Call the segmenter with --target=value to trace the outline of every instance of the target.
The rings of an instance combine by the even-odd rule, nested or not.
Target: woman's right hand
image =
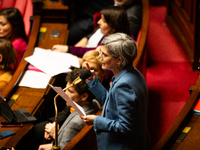
[[[91,70],[91,69],[88,63],[86,63],[86,65],[87,69],[91,71],[92,75],[88,78],[87,79],[86,81],[90,82],[96,78],[98,76],[96,75],[94,70]]]
[[[54,45],[52,48],[53,51],[61,52],[65,53],[68,52],[68,46],[66,45]]]

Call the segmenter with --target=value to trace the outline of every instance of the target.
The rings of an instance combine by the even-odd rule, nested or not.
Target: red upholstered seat
[[[94,30],[98,27],[98,24],[97,23],[101,17],[101,13],[100,12],[96,12],[93,16],[93,20]]]

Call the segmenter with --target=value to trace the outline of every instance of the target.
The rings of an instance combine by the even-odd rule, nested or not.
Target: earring
[[[4,69],[4,65],[0,65],[0,69]]]

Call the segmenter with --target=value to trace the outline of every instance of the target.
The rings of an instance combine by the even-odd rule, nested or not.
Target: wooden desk
[[[62,22],[66,23],[68,21],[69,11],[68,13],[69,7],[62,4],[61,0],[57,0],[59,1],[57,3],[53,3],[49,1],[51,0],[43,0],[43,4],[42,13],[43,22],[58,22],[62,23]]]
[[[51,49],[53,45],[58,44],[66,44],[67,42],[68,34],[67,27],[68,29],[68,24],[60,23],[42,23],[41,26],[45,31],[46,28],[46,32],[44,33],[40,32],[40,34],[45,34],[45,35],[44,39],[40,39],[38,42],[37,47],[39,47],[47,49]],[[59,30],[60,32],[60,37],[51,37],[50,34],[52,30]]]
[[[26,69],[25,66],[29,64],[23,59],[20,63],[19,68],[19,69],[22,73],[22,75],[20,75],[20,79],[16,81],[16,83],[12,85],[16,87],[14,89],[10,94],[7,90],[2,93],[5,96],[3,97],[7,97],[11,98],[11,96],[15,94],[19,96],[11,108],[13,110],[25,108],[26,110],[34,115],[43,102],[44,100],[44,96],[48,94],[50,87],[48,87],[45,89],[39,89],[24,87],[19,87],[18,84],[21,78],[23,78],[24,71],[23,69],[27,70]],[[67,33],[67,24],[42,23],[41,26],[47,28],[46,33],[45,39],[41,40],[39,40],[39,38],[37,43],[34,39],[35,43],[34,45],[31,41],[32,41],[32,37],[30,37],[30,46],[29,44],[27,50],[30,52],[25,54],[26,57],[31,55],[30,49],[32,52],[35,46],[36,46],[44,48],[51,48],[53,43],[54,44],[65,44],[67,39],[66,37]],[[23,136],[32,128],[33,124],[29,123],[30,124],[24,124],[24,126],[22,127],[14,127],[10,128],[0,127],[0,132],[4,131],[8,129],[13,131],[17,134],[14,135],[0,140],[0,149],[4,146],[9,147],[14,147]],[[52,29],[61,30],[61,34],[60,37],[56,38],[51,38],[49,33]],[[38,28],[37,26],[37,30],[33,30],[32,31],[33,38],[37,38],[39,37],[36,33],[40,32],[39,31],[39,25],[37,22]],[[2,116],[0,114],[0,122],[1,120],[3,122],[7,120]],[[55,80],[55,78],[50,78],[52,79],[48,82],[52,84]],[[12,99],[6,99],[9,100],[9,103],[13,101]],[[24,66],[21,69],[20,65]],[[36,27],[34,26],[33,25],[33,29]],[[6,93],[7,95],[4,94]]]

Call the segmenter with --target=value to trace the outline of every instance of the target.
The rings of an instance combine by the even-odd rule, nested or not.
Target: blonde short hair
[[[102,63],[100,59],[98,59],[99,53],[99,52],[95,50],[91,50],[89,51],[88,51],[84,54],[82,58],[83,62],[86,61],[93,63],[95,63],[99,65],[101,69]]]

